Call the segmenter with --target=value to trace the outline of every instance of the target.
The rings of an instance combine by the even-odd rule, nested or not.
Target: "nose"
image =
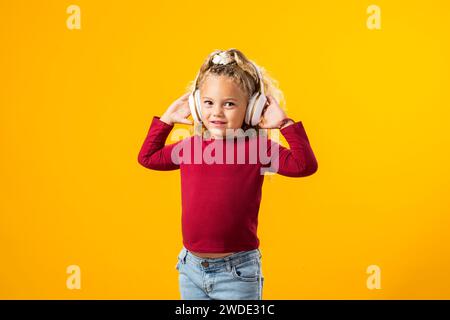
[[[214,105],[212,114],[215,116],[219,116],[223,115],[223,109],[220,105],[216,104],[217,105]]]

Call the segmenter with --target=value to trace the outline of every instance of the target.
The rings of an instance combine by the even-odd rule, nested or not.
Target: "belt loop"
[[[183,249],[183,250],[181,258],[183,264],[186,264],[186,258],[188,251],[184,246]]]
[[[229,272],[231,271],[231,262],[228,260],[226,260],[226,271]]]

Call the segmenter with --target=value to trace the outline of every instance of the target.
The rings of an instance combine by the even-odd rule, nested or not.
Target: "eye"
[[[209,100],[205,100],[204,103],[206,107],[207,107],[211,106],[212,102]]]
[[[230,107],[228,108],[232,107],[236,105],[232,102],[226,102],[226,104],[231,104],[226,107]]]

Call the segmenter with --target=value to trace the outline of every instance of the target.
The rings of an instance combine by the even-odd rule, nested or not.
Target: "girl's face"
[[[200,87],[200,97],[203,123],[214,138],[224,138],[226,135],[226,129],[238,129],[242,127],[248,102],[248,95],[235,83],[233,79],[227,76],[220,75],[208,74]]]

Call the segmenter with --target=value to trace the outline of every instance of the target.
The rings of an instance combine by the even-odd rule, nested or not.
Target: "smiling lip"
[[[210,121],[210,123],[214,126],[224,126],[226,123],[227,122],[219,121]]]

